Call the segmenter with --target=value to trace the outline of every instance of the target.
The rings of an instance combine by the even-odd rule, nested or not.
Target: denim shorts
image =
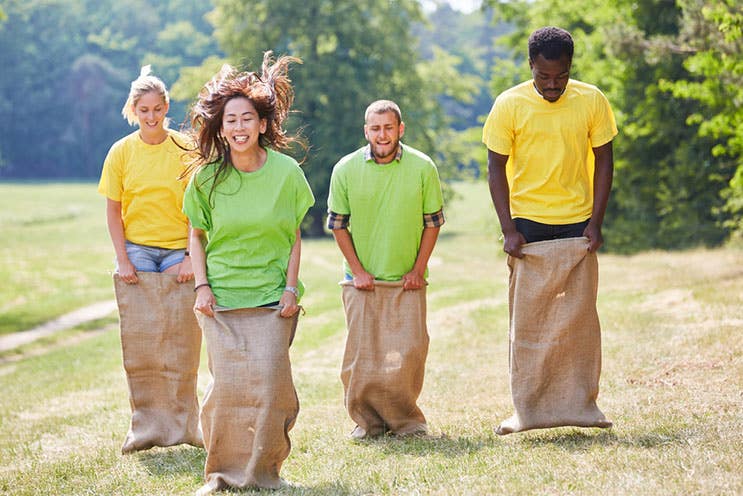
[[[182,262],[185,254],[185,249],[170,249],[141,245],[126,241],[126,250],[130,261],[139,272],[162,272],[175,265]]]

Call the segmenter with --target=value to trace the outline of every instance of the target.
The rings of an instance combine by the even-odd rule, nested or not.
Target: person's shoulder
[[[579,95],[588,97],[592,97],[603,94],[599,88],[596,85],[585,82],[578,80],[570,79],[569,83],[569,87],[571,91]]]
[[[357,149],[352,152],[347,154],[337,161],[339,162],[335,163],[334,170],[342,170],[350,168],[357,164],[363,163],[364,151],[365,147],[360,147],[362,148]]]
[[[107,160],[112,160],[126,161],[129,156],[135,151],[139,140],[138,131],[135,131],[118,139],[110,147]]]
[[[573,98],[583,102],[587,106],[603,105],[608,102],[608,100],[602,91],[595,85],[581,81],[571,79],[569,83],[569,89]]]
[[[139,139],[139,134],[138,130],[130,133],[122,137],[115,141],[111,147],[112,150],[121,150],[128,147],[132,147],[136,146]]]
[[[284,175],[304,175],[304,171],[299,163],[296,159],[289,155],[270,148],[266,148],[267,154],[266,162],[271,164],[271,168],[277,173]]]
[[[271,148],[266,148],[267,156],[267,160],[276,165],[282,167],[292,168],[299,167],[298,161],[289,155]]]
[[[425,153],[409,145],[401,143],[401,145],[403,148],[403,160],[408,161],[412,161],[421,165],[429,165],[433,166],[434,164],[433,160]]]
[[[193,148],[194,142],[190,135],[176,130],[168,129],[168,133],[170,140],[181,148],[188,149]]]
[[[276,150],[267,147],[267,163],[270,163],[273,170],[282,175],[293,176],[304,176],[304,171],[298,161],[291,156]]]
[[[534,92],[532,80],[528,80],[509,88],[500,93],[496,98],[496,102],[504,102],[516,100],[526,97],[532,96],[533,92]]]
[[[421,174],[424,176],[428,176],[432,174],[438,174],[436,165],[432,158],[424,152],[405,144],[400,144],[403,148],[403,152],[401,161],[406,169],[414,170],[417,174]]]
[[[221,163],[221,161],[213,161],[215,162],[206,163],[198,166],[193,175],[195,181],[200,185],[207,183],[211,180],[213,180],[217,169]]]

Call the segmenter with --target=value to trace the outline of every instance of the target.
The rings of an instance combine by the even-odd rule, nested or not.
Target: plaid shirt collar
[[[370,161],[375,160],[371,149],[371,145],[367,144],[364,148],[364,161]],[[394,160],[400,161],[403,153],[403,144],[399,143],[395,158]]]

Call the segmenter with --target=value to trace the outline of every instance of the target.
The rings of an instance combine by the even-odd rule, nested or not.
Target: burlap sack
[[[532,429],[562,426],[607,427],[612,425],[596,405],[601,365],[601,346],[600,327],[596,306],[598,283],[598,263],[596,254],[587,252],[588,240],[582,237],[530,243],[523,246],[524,259],[509,257],[510,280],[509,289],[510,324],[510,382],[515,414],[500,424],[497,434],[506,434]]]
[[[275,308],[250,308],[216,311],[214,318],[195,312],[204,332],[212,377],[203,401],[201,420],[207,454],[205,469],[206,484],[196,494],[206,494],[229,487],[238,488],[256,487],[277,489],[281,484],[279,471],[291,448],[288,433],[293,426],[299,410],[299,403],[293,383],[289,354],[289,349],[297,324],[298,316],[283,319]]]
[[[375,289],[371,291],[356,290],[351,282],[345,281],[341,283],[348,333],[341,375],[345,393],[345,405],[350,417],[358,424],[351,436],[358,438],[380,435],[388,431],[398,435],[426,432],[426,419],[416,403],[423,385],[425,364],[429,341],[426,324],[426,288],[404,291],[401,282],[389,282],[375,281]]]
[[[119,309],[123,362],[128,382],[132,415],[130,428],[122,447],[123,454],[158,446],[169,446],[185,443],[197,446],[204,446],[198,422],[199,410],[197,395],[197,379],[201,346],[201,331],[193,314],[194,297],[192,284],[177,283],[175,275],[146,272],[139,272],[139,284],[129,285],[123,282],[116,273],[113,277],[116,297]]]

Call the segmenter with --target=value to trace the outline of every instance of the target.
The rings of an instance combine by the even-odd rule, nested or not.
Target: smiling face
[[[529,61],[534,81],[535,88],[544,99],[550,102],[556,102],[564,92],[568,83],[571,62],[568,56],[563,56],[555,60],[549,60],[540,54],[534,59]]]
[[[267,124],[267,120],[260,118],[253,104],[248,98],[242,97],[236,97],[228,101],[225,106],[222,122],[221,134],[228,142],[232,151],[239,153],[249,151],[260,146],[259,141],[260,135],[266,131]]]
[[[133,107],[134,113],[138,121],[140,128],[144,134],[155,134],[161,132],[164,128],[164,123],[169,106],[162,95],[155,91],[150,91],[142,95],[135,103]]]
[[[404,133],[404,122],[399,122],[395,113],[391,111],[380,113],[372,113],[368,116],[367,121],[364,127],[364,134],[371,147],[375,162],[383,164],[389,163],[395,158],[400,139]]]

